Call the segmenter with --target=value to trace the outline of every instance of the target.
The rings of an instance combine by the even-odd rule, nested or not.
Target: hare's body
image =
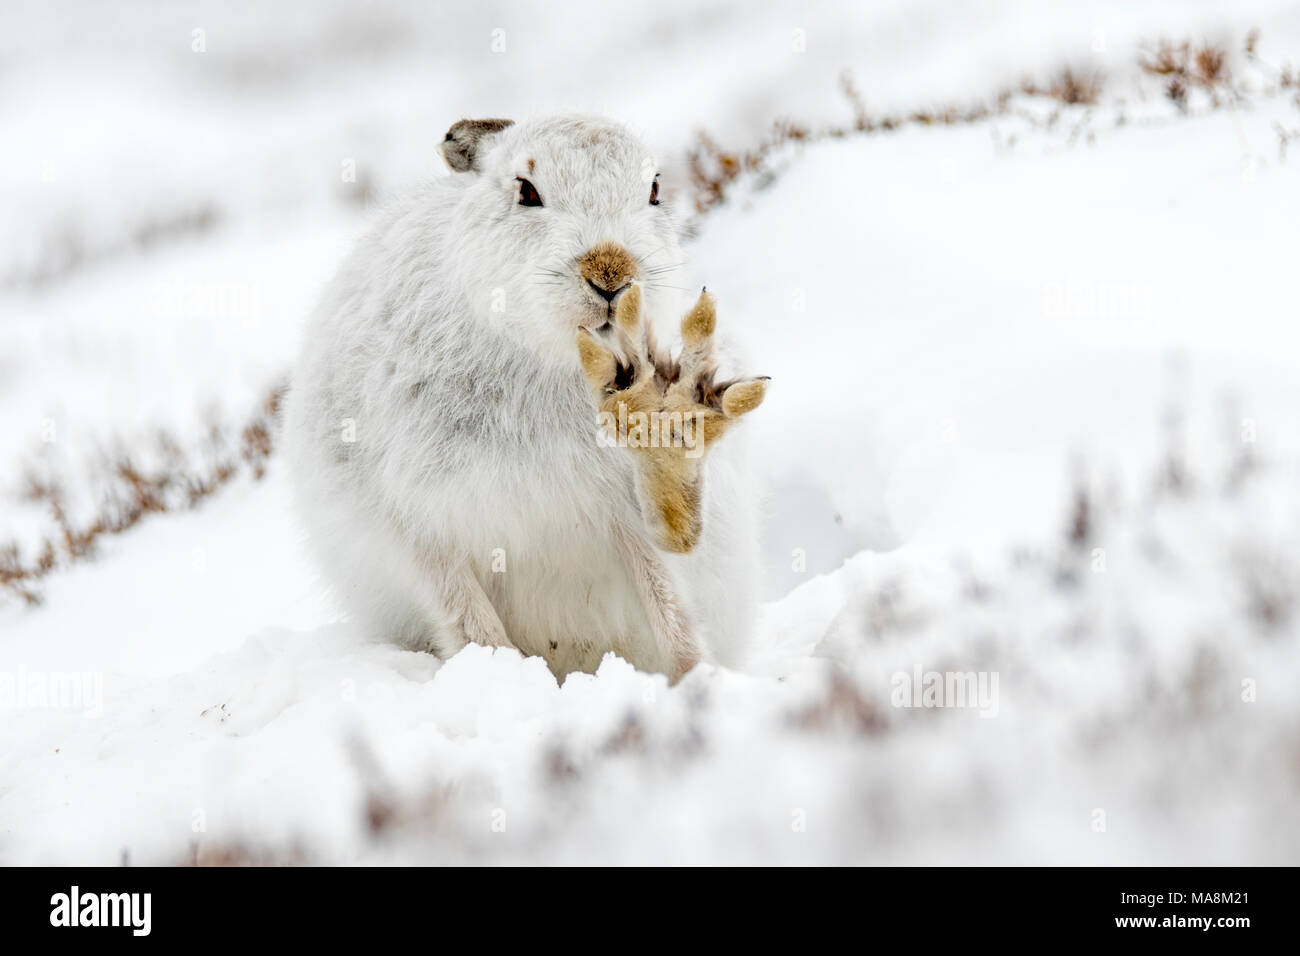
[[[655,300],[654,262],[680,263],[671,223],[655,208],[620,210],[617,191],[642,160],[641,148],[621,129],[599,121],[566,119],[490,131],[491,152],[466,149],[447,158],[470,173],[437,180],[389,212],[348,258],[310,323],[285,415],[288,455],[309,535],[329,582],[347,607],[370,629],[446,656],[472,640],[544,657],[556,674],[594,669],[611,649],[643,669],[679,672],[673,642],[686,639],[722,663],[738,659],[752,619],[756,565],[754,500],[738,434],[703,458],[702,533],[687,554],[662,551],[646,515],[632,452],[599,442],[595,405],[579,364],[574,331],[608,322],[601,273],[571,265],[596,245],[619,243],[643,264],[647,301]],[[515,167],[532,172],[548,208],[517,208]]]

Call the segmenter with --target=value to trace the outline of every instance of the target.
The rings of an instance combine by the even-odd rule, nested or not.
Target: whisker
[[[666,243],[657,249],[643,256],[636,256],[636,261],[640,264],[644,264],[649,258],[666,250],[667,246]]]

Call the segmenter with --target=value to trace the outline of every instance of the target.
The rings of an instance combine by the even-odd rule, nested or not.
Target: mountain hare
[[[660,202],[651,154],[625,129],[602,118],[564,116],[515,125],[509,120],[464,120],[453,124],[440,149],[454,174],[427,184],[407,201],[393,206],[347,258],[310,322],[286,408],[286,444],[301,511],[324,572],[343,602],[369,629],[445,657],[472,641],[542,656],[556,675],[594,668],[612,650],[638,667],[679,677],[701,659],[738,663],[755,613],[757,559],[756,504],[739,434],[713,447],[730,425],[762,401],[766,379],[723,377],[724,355],[714,344],[714,301],[704,292],[685,316],[678,355],[657,345],[648,317],[665,315],[675,302],[666,280],[682,263],[674,221]]]

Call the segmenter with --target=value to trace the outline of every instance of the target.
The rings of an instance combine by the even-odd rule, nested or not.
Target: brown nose
[[[637,275],[636,260],[626,248],[616,242],[605,241],[595,245],[577,260],[579,273],[601,297],[610,303]]]

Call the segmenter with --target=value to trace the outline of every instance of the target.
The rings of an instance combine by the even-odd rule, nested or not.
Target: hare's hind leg
[[[393,641],[405,647],[447,658],[471,642],[492,646],[512,646],[496,612],[466,563],[450,559],[445,551],[423,543],[415,543],[391,526],[340,508],[322,512],[328,519],[317,524],[315,541],[335,594],[368,634]]]
[[[617,528],[616,532],[625,567],[648,619],[657,650],[664,668],[674,682],[679,679],[700,661],[700,650],[669,573],[652,546],[636,533],[626,528]]]
[[[436,547],[422,550],[422,564],[427,573],[440,626],[439,654],[444,657],[454,653],[469,642],[491,647],[513,647],[498,614],[466,561],[453,558],[448,552]]]

